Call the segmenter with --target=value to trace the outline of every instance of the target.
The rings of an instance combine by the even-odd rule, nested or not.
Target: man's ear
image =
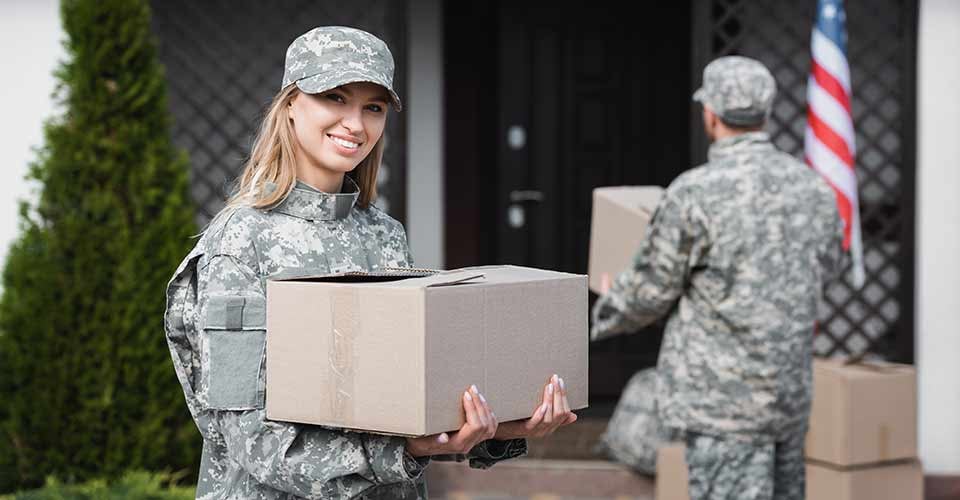
[[[705,120],[708,122],[711,128],[715,127],[717,119],[718,119],[716,114],[709,107],[705,106],[704,109]]]

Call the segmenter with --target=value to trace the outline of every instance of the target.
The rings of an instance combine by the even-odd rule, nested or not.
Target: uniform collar
[[[343,186],[340,193],[332,194],[323,192],[299,180],[286,198],[272,210],[278,212],[312,221],[322,221],[342,219],[349,215],[359,196],[360,190],[356,183],[348,176],[344,176]]]
[[[708,153],[708,159],[711,161],[717,161],[732,155],[750,152],[754,153],[773,149],[773,145],[770,140],[769,135],[765,132],[759,131],[757,132],[749,132],[725,138],[714,142],[710,147]]]

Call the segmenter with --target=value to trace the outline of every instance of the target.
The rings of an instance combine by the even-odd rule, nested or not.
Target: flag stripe
[[[829,94],[839,103],[844,107],[847,113],[852,115],[850,100],[849,94],[843,89],[842,84],[814,60],[811,69],[812,75],[817,85]]]
[[[853,153],[848,149],[846,141],[824,122],[820,119],[815,110],[810,109],[808,113],[808,125],[818,139],[836,155],[849,168],[854,169],[854,158]]]
[[[815,80],[811,77],[808,81],[808,105],[810,109],[814,110],[822,121],[836,133],[843,138],[851,152],[855,154],[855,135],[851,119],[845,108],[828,93],[816,84]]]
[[[842,195],[840,191],[835,184],[831,182],[828,178],[824,177],[824,179],[831,187],[834,191],[838,210],[840,217],[845,221],[852,220],[854,215],[851,203],[846,197]],[[844,231],[844,236],[843,247],[845,250],[849,249],[851,243],[852,229],[849,224],[845,224]],[[804,157],[805,161],[808,165],[812,165],[811,161],[808,157]]]
[[[818,29],[814,29],[811,40],[813,58],[819,65],[836,78],[848,95],[851,95],[851,88],[849,71],[845,55],[835,43]]]
[[[831,181],[841,193],[853,203],[857,201],[856,182],[856,177],[852,169],[845,163],[831,150],[816,138],[811,129],[807,128],[805,142],[805,153],[810,160],[810,165]]]

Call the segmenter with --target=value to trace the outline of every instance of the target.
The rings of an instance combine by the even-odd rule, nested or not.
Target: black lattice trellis
[[[913,250],[915,112],[914,107],[916,27],[916,0],[850,0],[846,1],[849,57],[853,97],[852,104],[857,150],[856,161],[867,281],[861,289],[853,287],[849,272],[827,285],[819,335],[814,346],[820,355],[872,353],[902,361],[913,361]],[[693,0],[694,30],[694,87],[699,86],[703,66],[717,56],[739,54],[755,58],[767,65],[778,81],[778,96],[767,128],[778,148],[802,158],[806,116],[806,87],[810,66],[810,35],[817,1],[771,0]],[[695,158],[704,158],[706,147],[698,107],[694,110],[692,127],[695,133],[691,152]]]
[[[346,25],[366,30],[384,39],[392,51],[396,62],[395,87],[400,95],[404,95],[405,20],[404,3],[385,0],[357,0],[350,2],[258,2],[251,0],[193,2],[184,0],[152,1],[154,31],[158,38],[160,58],[166,67],[169,104],[174,119],[173,134],[175,144],[189,152],[192,170],[191,190],[198,207],[197,222],[202,226],[221,208],[247,156],[262,113],[279,88],[286,48],[295,37],[314,27],[324,25]],[[375,203],[402,221],[405,215],[405,161],[404,118],[392,113],[385,132],[387,141],[379,179],[380,199]]]

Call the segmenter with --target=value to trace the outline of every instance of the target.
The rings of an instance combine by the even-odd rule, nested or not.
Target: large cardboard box
[[[887,363],[880,364],[868,363],[847,364],[837,359],[815,359],[813,367],[814,390],[809,431],[806,438],[806,456],[810,459],[840,466],[864,465],[895,460],[914,458],[917,454],[916,374],[913,366]]]
[[[462,393],[472,384],[476,384],[502,422],[529,417],[541,401],[543,387],[554,372],[564,378],[572,410],[587,407],[588,367],[587,302],[586,276],[513,266],[488,266],[411,277],[409,272],[354,273],[342,276],[274,278],[267,283],[267,322],[266,411],[269,419],[315,424],[391,434],[420,436],[458,429],[463,424]]]
[[[688,467],[685,461],[685,453],[686,447],[684,443],[677,442],[668,444],[658,449],[656,466],[655,495],[656,500],[689,500],[689,474]]]
[[[593,202],[588,275],[590,289],[599,294],[602,290],[601,284],[605,274],[611,281],[622,271],[630,267],[637,248],[645,235],[646,228],[662,195],[663,189],[657,186],[620,186],[597,188],[593,190]]]
[[[895,463],[875,467],[844,469],[833,468],[826,464],[808,462],[806,466],[806,500],[923,500],[923,476],[921,464],[915,460],[905,462]]]

